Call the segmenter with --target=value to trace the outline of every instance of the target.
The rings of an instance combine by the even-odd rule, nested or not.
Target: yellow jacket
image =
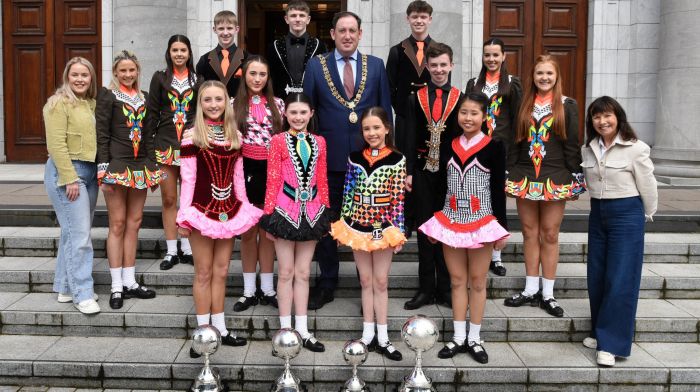
[[[71,162],[73,160],[95,162],[96,152],[96,132],[94,111],[96,103],[94,99],[79,100],[73,105],[63,100],[59,100],[54,107],[50,109],[44,105],[43,114],[46,131],[46,137],[48,153],[54,162],[59,175],[58,186],[70,184],[78,180],[78,176]]]

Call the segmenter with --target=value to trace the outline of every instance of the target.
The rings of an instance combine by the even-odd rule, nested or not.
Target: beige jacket
[[[603,156],[601,152],[599,138],[597,137],[591,141],[589,146],[582,146],[582,166],[586,181],[587,188],[590,193],[591,198],[604,199],[610,199],[640,196],[643,202],[646,217],[649,221],[652,215],[656,212],[658,199],[657,184],[653,173],[654,169],[650,156],[650,147],[642,141],[624,141],[617,137],[613,143],[607,150]]]

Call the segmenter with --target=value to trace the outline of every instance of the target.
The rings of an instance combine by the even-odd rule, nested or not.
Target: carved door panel
[[[84,56],[92,62],[96,69],[100,70],[100,2],[96,0],[89,1],[55,0],[41,1],[19,0],[8,0],[3,2],[3,64],[4,86],[5,140],[7,161],[16,162],[41,162],[46,160],[45,130],[41,110],[47,99],[61,82],[63,69],[68,59],[76,55]]]

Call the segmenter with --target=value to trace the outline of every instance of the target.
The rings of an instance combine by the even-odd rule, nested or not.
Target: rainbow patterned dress
[[[369,148],[349,154],[346,174],[340,220],[332,224],[331,235],[342,244],[350,247],[354,250],[372,251],[396,247],[405,243],[404,226],[404,190],[406,174],[406,161],[403,155],[385,147],[378,150]]]

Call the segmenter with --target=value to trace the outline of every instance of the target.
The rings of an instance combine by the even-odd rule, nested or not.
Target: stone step
[[[155,299],[147,300],[127,299],[123,308],[115,311],[108,307],[106,294],[100,298],[102,313],[92,316],[81,315],[71,304],[57,303],[55,294],[0,292],[0,330],[2,334],[22,334],[68,336],[114,336],[168,338],[185,338],[197,324],[191,296],[158,295]],[[589,335],[590,327],[589,303],[587,299],[560,299],[560,304],[565,310],[564,318],[556,318],[535,307],[510,308],[503,305],[503,300],[487,300],[481,335],[488,341],[511,342],[519,341],[576,342]],[[685,300],[640,299],[638,307],[635,342],[700,342],[700,300]],[[359,298],[338,298],[321,309],[308,312],[309,328],[321,339],[334,339],[341,340],[360,336],[362,331],[361,303]],[[236,298],[228,297],[226,304],[227,325],[241,335],[253,340],[268,340],[279,327],[278,311],[274,307],[258,305],[238,314],[231,310]],[[420,312],[434,319],[445,336],[453,332],[451,308],[435,305],[427,305],[416,311],[404,310],[402,298],[389,298],[388,323],[392,339],[398,340],[401,327],[407,318]]]
[[[58,227],[0,227],[0,256],[15,256],[19,257],[34,256],[56,256],[60,231]],[[683,263],[700,264],[700,233],[647,233],[645,247],[645,263]],[[560,263],[578,263],[585,262],[587,251],[587,233],[560,233]],[[142,229],[139,234],[137,258],[159,258],[163,256],[166,248],[162,229]],[[514,232],[502,255],[504,261],[523,261],[522,236],[521,232]],[[95,257],[106,257],[105,243],[107,228],[93,228],[92,233]],[[417,261],[417,245],[414,237],[409,240],[400,253],[394,256],[394,262]],[[340,260],[352,261],[354,256],[348,247],[340,247]],[[232,258],[236,259],[240,257],[238,252],[240,241],[236,241],[234,252]]]
[[[443,345],[439,343],[423,355],[423,371],[431,378],[437,391],[524,391],[528,390],[589,391],[696,391],[700,383],[700,343],[634,343],[629,359],[619,359],[615,368],[599,368],[595,363],[595,352],[578,343],[536,342],[485,342],[484,346],[490,355],[489,364],[480,365],[463,353],[451,359],[438,359],[436,354]],[[186,339],[161,338],[28,336],[2,335],[0,342],[0,385],[37,385],[121,389],[139,388],[183,390],[187,389],[202,367],[203,359],[191,359],[188,355],[190,344]],[[222,377],[233,390],[269,391],[270,383],[282,372],[283,362],[271,356],[271,344],[267,341],[256,341],[242,347],[223,347],[211,357],[212,365],[218,368]],[[343,362],[341,351],[344,340],[325,340],[326,350],[323,354],[303,350],[292,362],[292,371],[309,387],[309,391],[337,391],[351,375],[351,368]],[[392,362],[375,353],[370,353],[367,362],[360,366],[358,375],[367,382],[373,392],[395,390],[403,377],[411,372],[416,357],[401,341],[394,341],[405,357],[402,361]]]
[[[700,298],[700,264],[660,263],[648,263],[643,266],[640,297],[645,298],[662,298],[667,299]],[[0,290],[20,292],[51,292],[56,259],[52,257],[7,257],[0,257]],[[158,259],[137,260],[137,280],[163,294],[190,295],[193,277],[193,266],[180,264],[168,271],[160,271]],[[586,263],[562,263],[558,268],[558,275],[555,291],[556,298],[583,298],[587,296]],[[414,262],[393,263],[389,278],[390,296],[399,298],[412,297],[418,287],[418,264]],[[523,263],[504,263],[508,271],[508,276],[503,277],[490,275],[487,283],[489,298],[503,298],[523,289],[525,272]],[[354,261],[342,261],[340,265],[340,275],[336,295],[340,297],[359,297],[359,283]],[[106,259],[95,259],[94,273],[96,292],[108,294],[111,280]],[[241,261],[231,260],[228,282],[228,295],[233,296],[241,295],[242,289]],[[320,274],[317,263],[313,262],[311,272],[312,278]]]

